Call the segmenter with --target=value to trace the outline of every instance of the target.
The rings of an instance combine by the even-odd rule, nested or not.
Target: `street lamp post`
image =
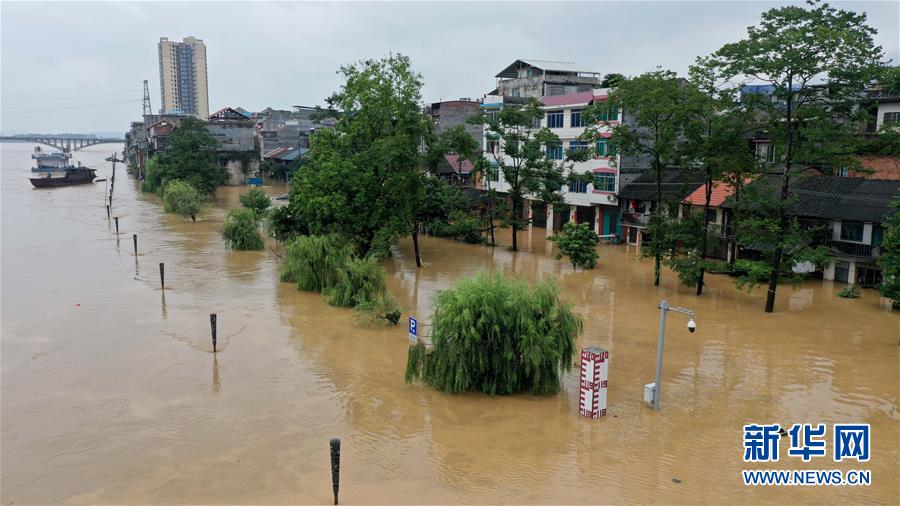
[[[653,391],[653,400],[652,404],[654,410],[659,410],[660,390],[661,374],[664,344],[664,339],[667,313],[671,311],[689,315],[688,330],[693,333],[696,329],[696,324],[693,318],[694,313],[691,309],[670,306],[666,300],[662,300],[658,306],[660,310],[658,349],[655,381]]]

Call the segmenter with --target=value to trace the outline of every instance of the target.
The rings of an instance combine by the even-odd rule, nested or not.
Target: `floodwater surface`
[[[779,288],[775,314],[763,314],[764,290],[737,291],[728,277],[712,276],[701,298],[665,270],[662,287],[652,287],[652,265],[625,246],[600,246],[600,263],[594,271],[573,272],[567,262],[554,260],[543,228],[522,234],[522,253],[422,237],[424,268],[416,270],[409,239],[403,240],[385,263],[389,286],[406,311],[427,322],[435,292],[479,271],[502,272],[529,280],[555,278],[586,324],[577,346],[596,345],[610,350],[608,417],[594,421],[578,416],[578,370],[565,374],[560,395],[495,397],[478,394],[447,395],[403,381],[408,345],[406,327],[362,328],[349,310],[327,306],[322,297],[278,282],[277,244],[262,252],[229,252],[219,233],[226,209],[236,206],[240,188],[222,188],[196,223],[163,212],[156,196],[139,193],[139,186],[119,165],[111,213],[121,219],[118,239],[104,207],[104,183],[37,191],[28,184],[30,144],[3,144],[2,153],[2,504],[191,504],[332,503],[328,441],[342,438],[341,504],[482,503],[900,503],[900,414],[898,410],[900,317],[871,289],[855,300],[837,298],[841,285],[819,281]],[[783,437],[779,463],[755,465],[743,462],[742,425],[752,423],[860,423],[872,424],[871,461],[833,463],[830,455],[807,463],[785,455],[789,442]],[[871,469],[871,487],[744,487],[740,469]],[[697,333],[689,334],[684,316],[670,313],[663,370],[661,411],[655,413],[642,402],[643,385],[654,380],[659,300],[696,310]],[[111,166],[102,160],[122,146],[104,145],[77,152],[75,157],[107,177]],[[219,353],[212,354],[208,314],[217,312]],[[166,291],[159,290],[158,263],[165,262]],[[138,235],[138,256],[133,255],[132,234]],[[265,188],[273,196],[285,188]]]

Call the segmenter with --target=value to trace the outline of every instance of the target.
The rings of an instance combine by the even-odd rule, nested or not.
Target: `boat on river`
[[[66,151],[44,153],[38,145],[32,157],[36,162],[36,166],[31,169],[33,176],[29,179],[33,186],[40,188],[67,186],[92,183],[97,175],[95,169],[80,166],[80,162],[77,166],[71,163],[71,153]]]

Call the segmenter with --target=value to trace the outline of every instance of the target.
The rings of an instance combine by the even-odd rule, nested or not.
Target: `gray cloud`
[[[338,66],[360,59],[381,56],[391,51],[407,54],[425,78],[424,101],[480,96],[494,87],[494,74],[517,57],[574,61],[603,72],[635,74],[660,66],[683,73],[696,56],[707,54],[745,34],[746,27],[757,22],[761,12],[779,3],[756,0],[752,2],[430,3],[257,3],[253,2],[149,3],[2,3],[0,26],[0,128],[4,133],[122,131],[141,114],[141,81],[149,80],[153,109],[159,108],[159,81],[156,43],[161,36],[177,39],[190,35],[204,39],[208,48],[210,109],[237,105],[254,111],[269,106],[285,108],[295,104],[317,105],[339,85]],[[867,12],[889,59],[900,60],[898,25],[900,6],[897,2],[836,2],[836,6]]]

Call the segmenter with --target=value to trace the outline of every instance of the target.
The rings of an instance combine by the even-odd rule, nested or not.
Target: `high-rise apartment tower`
[[[202,40],[191,37],[184,38],[182,42],[170,41],[163,36],[158,44],[159,54],[161,99],[162,105],[160,113],[177,113],[190,114],[206,120],[209,116],[206,47]]]

